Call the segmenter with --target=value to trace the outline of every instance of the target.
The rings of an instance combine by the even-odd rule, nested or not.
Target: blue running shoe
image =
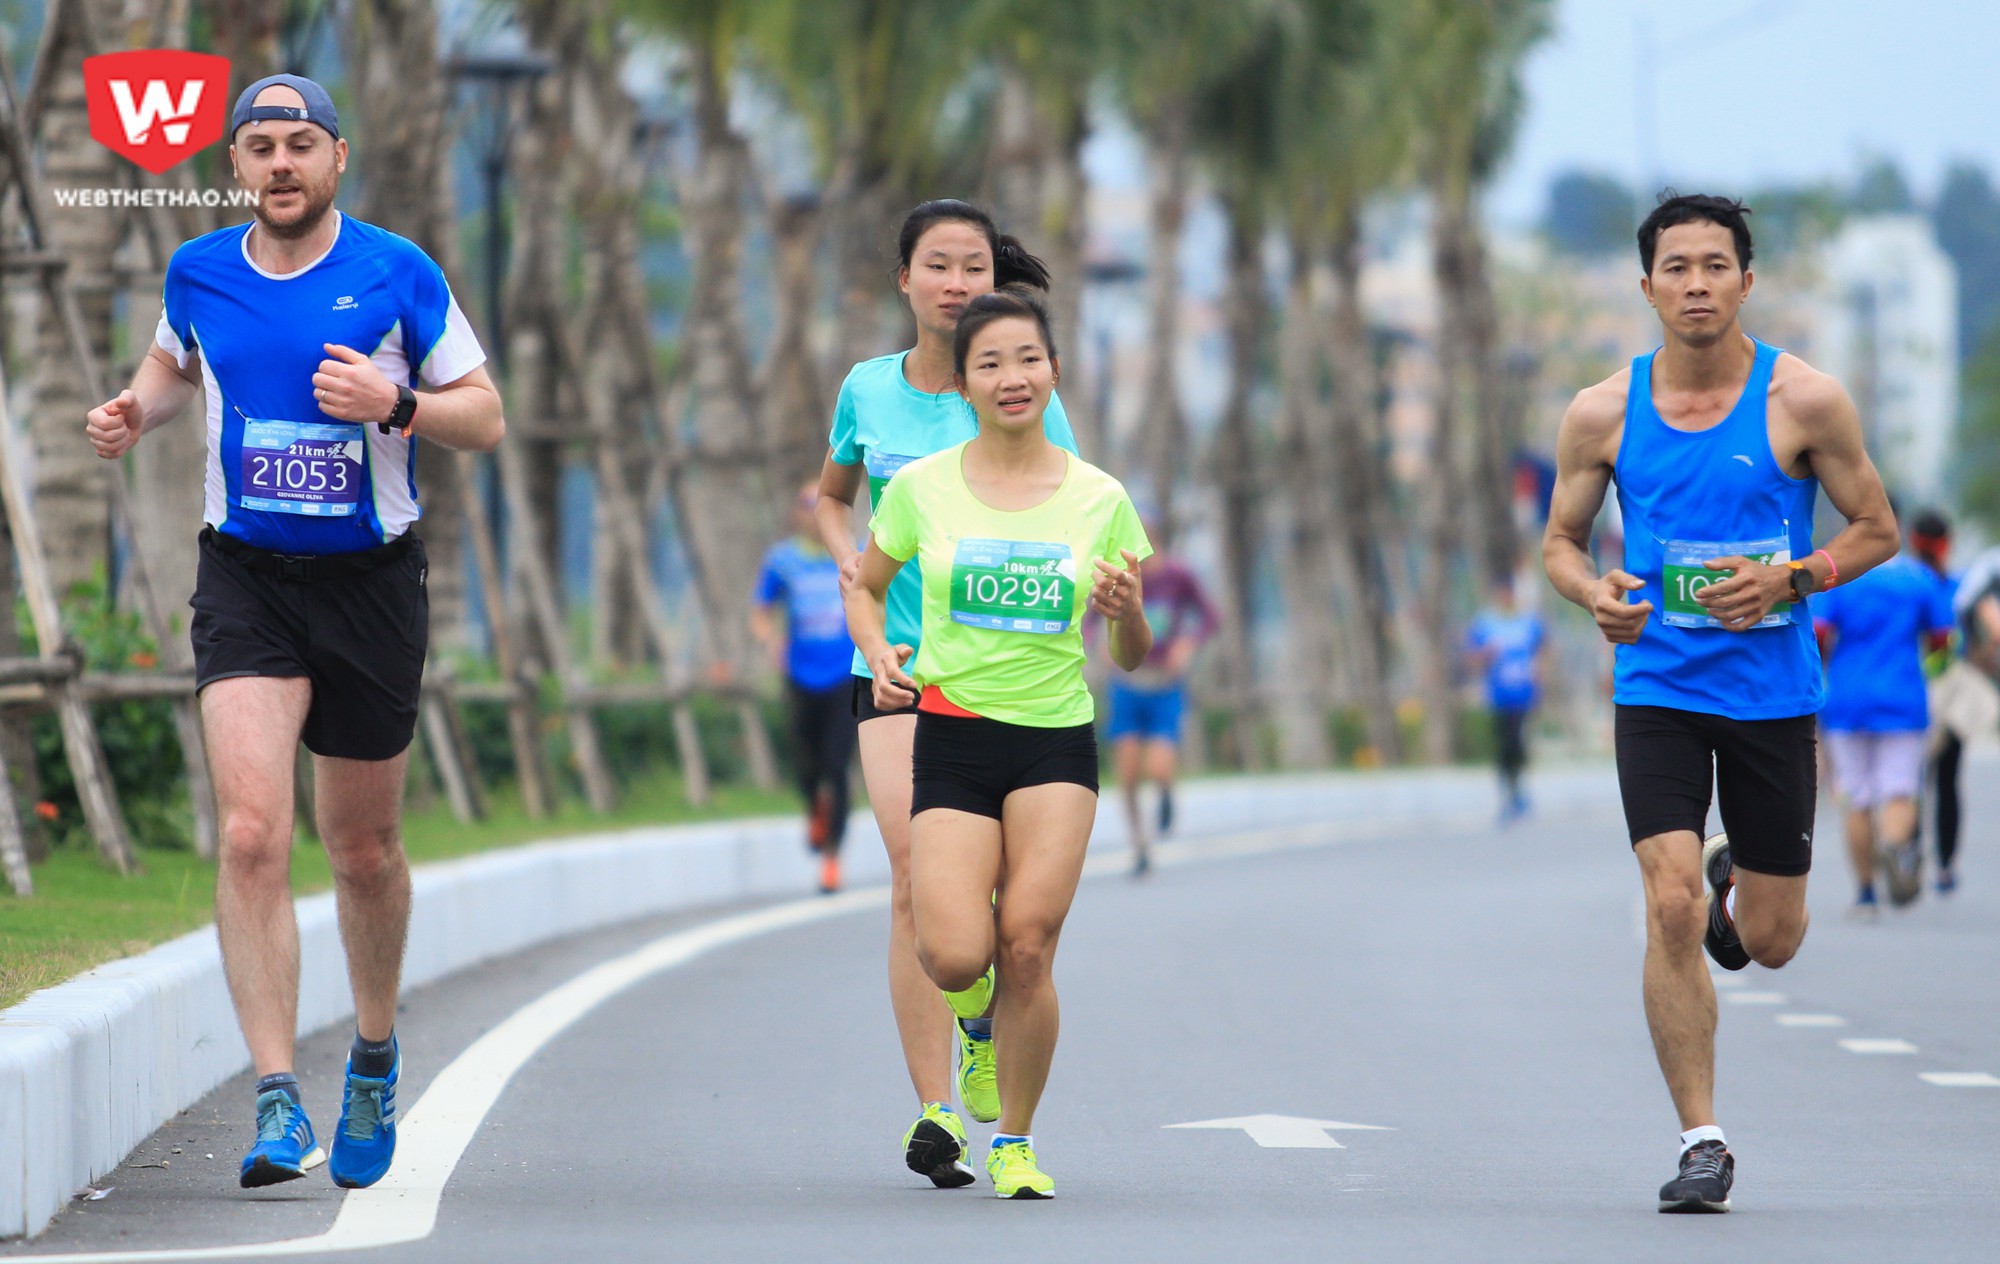
[[[400,1054],[386,1078],[373,1078],[354,1074],[351,1058],[347,1069],[341,1118],[332,1144],[329,1171],[335,1184],[344,1188],[365,1188],[378,1182],[389,1170],[395,1147],[395,1092],[400,1070]]]
[[[259,1095],[256,1105],[257,1141],[245,1155],[241,1163],[240,1183],[243,1188],[259,1188],[300,1178],[310,1169],[325,1161],[326,1156],[317,1144],[306,1111],[283,1089],[271,1089]]]

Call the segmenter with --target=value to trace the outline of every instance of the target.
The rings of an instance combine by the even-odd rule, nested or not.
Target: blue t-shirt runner
[[[1929,725],[1928,696],[1922,661],[1925,635],[1950,631],[1953,620],[1949,589],[1926,565],[1904,555],[1812,599],[1814,620],[1833,635],[1833,648],[1827,659],[1827,702],[1819,717],[1822,728],[1836,732],[1923,732]]]
[[[197,352],[204,379],[208,441],[204,521],[220,533],[271,552],[289,555],[338,554],[374,548],[401,536],[420,516],[415,475],[416,442],[395,429],[336,420],[320,411],[312,380],[331,343],[359,350],[393,383],[434,388],[456,381],[484,364],[486,358],[437,265],[408,239],[349,217],[338,217],[335,242],[320,259],[296,272],[275,276],[252,263],[245,244],[250,225],[228,227],[187,242],[170,259],[156,341],[183,369]]]
[[[831,460],[843,466],[865,465],[870,514],[879,506],[882,488],[907,463],[972,439],[977,434],[977,419],[965,399],[954,391],[932,394],[913,387],[903,373],[907,350],[855,364],[840,388],[830,435]],[[913,558],[892,581],[886,604],[886,632],[890,644],[920,645],[922,590],[921,570]],[[1078,456],[1075,439],[1059,397],[1052,394],[1043,418],[1046,437],[1070,453]],[[852,675],[872,678],[872,671],[857,650],[851,656]],[[913,656],[905,670],[913,670],[917,659]]]
[[[1498,711],[1532,711],[1539,698],[1537,659],[1545,639],[1544,627],[1540,616],[1531,612],[1488,610],[1477,616],[1468,631],[1467,644],[1472,651],[1489,653],[1484,679],[1490,708]]]
[[[760,606],[782,606],[786,614],[786,674],[790,682],[807,691],[820,692],[845,684],[850,678],[854,647],[847,630],[837,565],[825,550],[791,537],[773,546],[766,556],[757,581],[755,599]]]

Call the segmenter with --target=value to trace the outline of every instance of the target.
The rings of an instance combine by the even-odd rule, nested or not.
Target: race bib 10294
[[[1708,569],[1705,564],[1713,559],[1738,555],[1766,565],[1783,565],[1791,560],[1789,541],[1783,536],[1754,541],[1736,542],[1664,541],[1663,579],[1665,606],[1662,617],[1668,626],[1698,628],[1722,628],[1722,623],[1697,602],[1698,595],[1707,587],[1730,578],[1730,572]],[[1792,623],[1793,602],[1786,601],[1775,606],[1754,628],[1783,626]]]
[[[356,425],[245,418],[240,457],[240,503],[245,509],[325,517],[350,516],[356,512],[363,484],[364,442]]]
[[[1068,544],[984,539],[961,539],[954,554],[950,585],[950,618],[957,623],[983,628],[1048,635],[1064,633],[1069,628],[1075,600],[1075,563]]]

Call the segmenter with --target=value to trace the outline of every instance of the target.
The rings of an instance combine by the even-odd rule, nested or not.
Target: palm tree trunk
[[[1452,597],[1456,569],[1470,534],[1475,541],[1483,537],[1486,523],[1477,501],[1467,502],[1479,489],[1469,486],[1466,420],[1470,400],[1465,389],[1471,353],[1462,272],[1463,226],[1457,222],[1454,200],[1439,183],[1434,185],[1432,237],[1433,269],[1439,295],[1434,416],[1423,494],[1425,551],[1417,615],[1423,641],[1418,686],[1424,709],[1423,748],[1427,762],[1449,762],[1456,750],[1457,703],[1453,682],[1458,640]]]
[[[773,241],[775,325],[761,370],[757,395],[762,413],[761,430],[773,443],[768,475],[776,488],[786,491],[818,476],[827,447],[831,410],[813,346],[812,329],[820,282],[818,259],[825,217],[821,204],[810,198],[790,198],[772,207],[769,216]]]
[[[1289,268],[1279,355],[1279,397],[1277,409],[1277,456],[1285,524],[1279,552],[1284,575],[1288,680],[1275,704],[1280,724],[1282,762],[1289,767],[1323,767],[1332,761],[1327,723],[1339,640],[1334,629],[1336,576],[1351,583],[1353,577],[1343,574],[1345,558],[1333,546],[1333,487],[1325,479],[1329,464],[1323,454],[1330,426],[1320,387],[1322,364],[1319,332],[1314,321],[1316,244],[1301,230],[1291,232]]]
[[[692,58],[695,90],[695,158],[681,185],[687,251],[694,270],[684,327],[699,476],[682,484],[690,546],[702,555],[698,583],[713,652],[739,674],[752,666],[739,630],[747,626],[751,579],[756,573],[763,542],[771,537],[773,496],[760,477],[766,445],[759,431],[753,376],[745,335],[741,268],[744,215],[749,200],[750,158],[747,142],[729,124],[727,91],[711,50],[696,49]]]
[[[91,399],[74,363],[63,313],[45,303],[39,319],[29,428],[35,454],[33,500],[43,539],[49,542],[49,581],[59,597],[67,599],[75,588],[104,573],[110,557],[110,496],[106,483],[110,468],[79,439],[80,420],[99,400]],[[45,180],[52,187],[110,188],[120,184],[120,157],[91,139],[81,61],[92,49],[88,31],[123,32],[127,15],[124,0],[66,0],[51,7],[37,61],[45,76],[39,125]],[[113,263],[127,223],[124,213],[107,209],[81,209],[48,217],[45,248],[63,260],[96,364],[110,364],[114,282]]]
[[[1237,191],[1223,197],[1228,221],[1227,270],[1224,319],[1228,346],[1229,382],[1223,413],[1213,445],[1212,460],[1220,503],[1225,615],[1220,639],[1224,654],[1220,682],[1231,702],[1235,762],[1242,768],[1263,765],[1262,714],[1254,630],[1256,574],[1263,535],[1259,507],[1265,490],[1260,481],[1252,397],[1268,311],[1261,256],[1262,218],[1247,196]]]
[[[1000,70],[1000,87],[993,113],[993,134],[984,181],[985,197],[1003,231],[1020,237],[1027,248],[1048,263],[1052,279],[1049,301],[1057,344],[1063,350],[1064,406],[1084,458],[1102,466],[1111,466],[1104,430],[1086,374],[1104,370],[1091,362],[1090,349],[1083,346],[1082,301],[1088,278],[1084,275],[1088,184],[1080,153],[1088,132],[1086,84],[1066,81],[1038,102],[1034,84],[1022,68],[1006,63]]]
[[[1333,552],[1344,559],[1341,582],[1348,595],[1348,646],[1371,749],[1385,762],[1400,762],[1402,753],[1392,685],[1391,582],[1383,551],[1388,481],[1384,447],[1376,439],[1376,385],[1373,353],[1360,300],[1360,235],[1351,218],[1329,248],[1333,273],[1332,310],[1325,322],[1332,365],[1333,392],[1331,426],[1334,479],[1328,485],[1337,490],[1339,546]]]
[[[433,0],[356,0],[339,26],[353,99],[355,161],[363,182],[357,217],[411,239],[445,270],[456,294],[466,294],[456,232],[450,158],[449,93],[438,59],[438,15]],[[465,544],[468,495],[455,454],[435,444],[419,443],[417,477],[423,492],[423,517],[418,528],[430,559],[429,593],[435,649],[467,651],[475,641],[470,625]]]
[[[1149,137],[1149,218],[1146,285],[1149,326],[1145,349],[1139,434],[1150,481],[1157,523],[1168,539],[1178,538],[1176,491],[1181,472],[1187,468],[1188,427],[1176,380],[1184,296],[1179,261],[1188,203],[1192,164],[1190,129],[1186,109],[1167,111]]]

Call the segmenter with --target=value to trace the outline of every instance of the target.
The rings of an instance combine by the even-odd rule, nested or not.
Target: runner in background
[[[1143,526],[1158,551],[1146,564],[1146,615],[1154,634],[1153,647],[1139,670],[1111,678],[1106,699],[1109,717],[1103,733],[1112,747],[1114,766],[1127,813],[1134,876],[1146,875],[1150,867],[1150,839],[1141,801],[1142,784],[1149,779],[1158,785],[1157,830],[1163,836],[1172,830],[1179,747],[1189,695],[1189,672],[1195,656],[1219,628],[1219,616],[1198,578],[1178,557],[1168,554],[1157,521],[1149,518]],[[1088,626],[1094,637],[1098,622],[1094,616]]]
[[[1952,601],[1961,657],[1944,676],[1949,682],[1942,699],[1954,730],[1966,739],[1992,733],[2000,714],[2000,620],[2000,546],[1994,546],[1977,555],[1958,580]],[[1951,861],[1945,863],[1939,877],[1944,891],[1955,889],[1959,869],[1954,830]]]
[[[1491,604],[1477,615],[1467,632],[1467,656],[1471,665],[1484,674],[1485,688],[1494,726],[1497,765],[1502,788],[1501,824],[1506,824],[1526,814],[1529,804],[1520,782],[1528,761],[1527,726],[1538,701],[1547,653],[1546,629],[1540,614],[1520,609],[1512,576],[1497,576],[1490,583]]]
[[[1966,742],[1979,734],[1992,732],[2000,718],[2000,698],[1992,684],[1962,657],[1963,639],[1957,637],[1952,644],[1932,651],[1925,658],[1931,718],[1929,773],[1937,869],[1935,884],[1939,895],[1950,894],[1957,885],[1955,862],[1962,821],[1960,786],[1961,761]],[[1948,569],[1952,527],[1943,512],[1926,508],[1913,516],[1910,531],[1910,552],[1932,572],[1950,600],[1955,601],[1959,578]]]
[[[1922,660],[1926,649],[1942,648],[1950,637],[1952,618],[1948,595],[1930,567],[1907,553],[1813,598],[1812,615],[1827,669],[1827,700],[1819,719],[1837,789],[1846,802],[1845,831],[1857,889],[1854,913],[1873,918],[1879,909],[1874,877],[1879,866],[1888,898],[1899,907],[1912,902],[1921,891],[1921,851],[1917,799],[1921,786],[1930,715]]]
[[[785,676],[798,782],[808,812],[807,845],[820,856],[819,890],[830,895],[841,887],[840,852],[849,815],[850,766],[855,743],[851,677],[853,646],[846,629],[838,567],[818,537],[815,515],[817,481],[801,486],[791,508],[792,534],[768,551],[759,575],[750,619],[751,631]]]

